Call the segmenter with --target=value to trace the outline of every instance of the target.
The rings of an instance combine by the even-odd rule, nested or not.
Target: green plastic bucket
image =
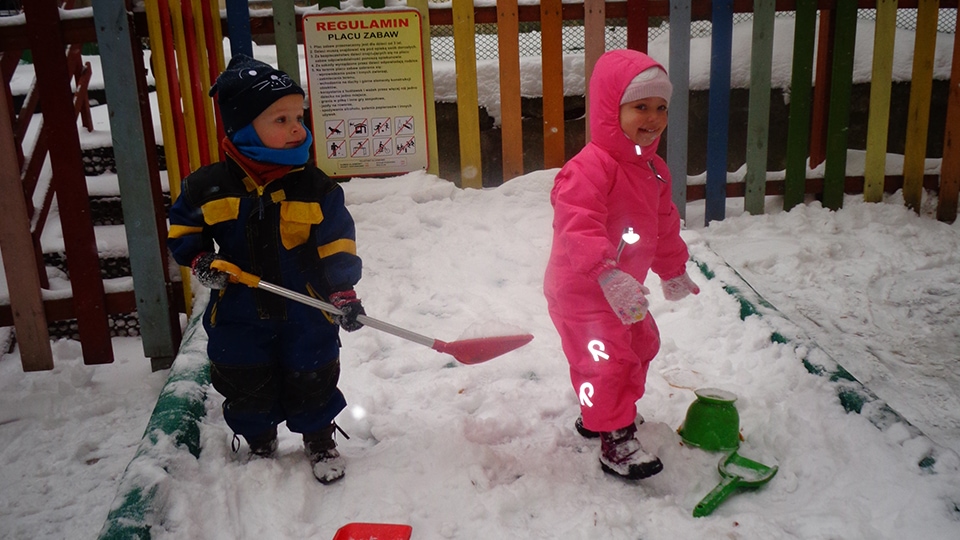
[[[726,451],[738,449],[740,443],[739,426],[739,414],[734,403],[737,399],[736,395],[726,391],[714,388],[703,388],[695,391],[697,398],[689,407],[684,421],[678,431],[684,443],[709,451]]]

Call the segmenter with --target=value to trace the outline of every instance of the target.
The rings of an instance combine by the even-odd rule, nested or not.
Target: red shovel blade
[[[459,362],[469,365],[482,363],[518,348],[530,342],[534,336],[530,334],[478,338],[447,342],[436,339],[432,348],[437,351],[454,356]]]
[[[412,533],[412,527],[408,525],[371,523],[349,523],[338,530],[333,539],[334,540],[410,540]]]

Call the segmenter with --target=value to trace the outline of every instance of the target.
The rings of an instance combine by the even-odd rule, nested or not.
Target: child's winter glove
[[[192,271],[202,285],[212,289],[221,289],[225,288],[229,281],[230,275],[226,273],[211,267],[211,262],[224,259],[214,252],[202,252],[194,258],[191,264]]]
[[[632,324],[642,320],[647,312],[649,303],[645,296],[650,292],[648,288],[639,283],[634,277],[616,268],[612,268],[600,274],[598,281],[607,301],[624,324]]]
[[[360,315],[365,315],[365,311],[360,300],[353,289],[349,289],[332,293],[329,298],[331,304],[338,308],[343,313],[340,315],[333,315],[333,320],[348,332],[352,332],[363,327],[363,324],[356,319]]]
[[[665,299],[671,301],[677,301],[684,298],[691,293],[695,295],[699,294],[700,290],[698,286],[694,283],[685,271],[684,273],[668,280],[661,282],[662,289]]]

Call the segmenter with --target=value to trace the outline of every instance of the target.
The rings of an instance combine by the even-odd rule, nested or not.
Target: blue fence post
[[[712,3],[712,38],[708,122],[707,167],[705,222],[707,224],[714,220],[723,220],[725,216],[728,136],[731,70],[733,10],[733,0],[721,0]]]
[[[670,126],[667,132],[667,163],[672,176],[672,197],[682,219],[686,217],[688,153],[689,112],[690,44],[691,0],[672,0],[670,4],[669,21],[670,25],[669,42],[669,54],[670,76],[674,88],[670,106]]]
[[[241,53],[253,57],[249,10],[247,0],[226,0],[228,32],[230,41],[231,57]]]

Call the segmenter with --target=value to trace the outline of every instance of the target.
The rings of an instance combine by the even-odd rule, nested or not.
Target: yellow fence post
[[[161,122],[161,130],[167,167],[167,175],[171,201],[176,201],[180,192],[180,178],[179,160],[187,157],[178,155],[175,132],[172,118],[175,113],[172,109],[170,95],[169,84],[164,67],[170,59],[166,59],[162,43],[163,39],[160,24],[160,14],[158,0],[146,0],[145,5],[151,49],[151,58],[155,80],[158,106]],[[184,299],[185,310],[188,316],[191,314],[192,302],[192,294],[189,268],[179,267]]]
[[[479,123],[479,109],[477,79],[475,33],[475,20],[473,0],[453,0],[452,5],[453,13],[457,84],[457,100],[459,124],[460,166],[461,188],[482,188],[482,176]]]
[[[183,112],[187,137],[187,146],[189,162],[189,170],[196,170],[201,164],[199,149],[198,133],[196,127],[196,120],[195,105],[191,87],[192,83],[187,60],[187,50],[182,10],[180,0],[170,0],[170,9],[175,49],[177,57],[177,65],[180,82],[180,91],[183,104]]]
[[[933,66],[936,41],[939,0],[920,0],[918,5],[913,67],[912,73],[903,169],[904,180],[903,193],[905,204],[919,213],[921,204],[926,153],[933,75]]]
[[[407,0],[407,6],[416,9],[420,12],[423,59],[425,103],[428,139],[428,153],[430,157],[427,167],[427,172],[439,176],[439,157],[438,150],[436,112],[432,62],[430,19],[428,0]]]
[[[880,202],[883,197],[891,96],[891,86],[896,24],[896,15],[898,0],[877,0],[875,44],[872,70],[869,113],[868,117],[865,168],[864,200],[868,202]]]

